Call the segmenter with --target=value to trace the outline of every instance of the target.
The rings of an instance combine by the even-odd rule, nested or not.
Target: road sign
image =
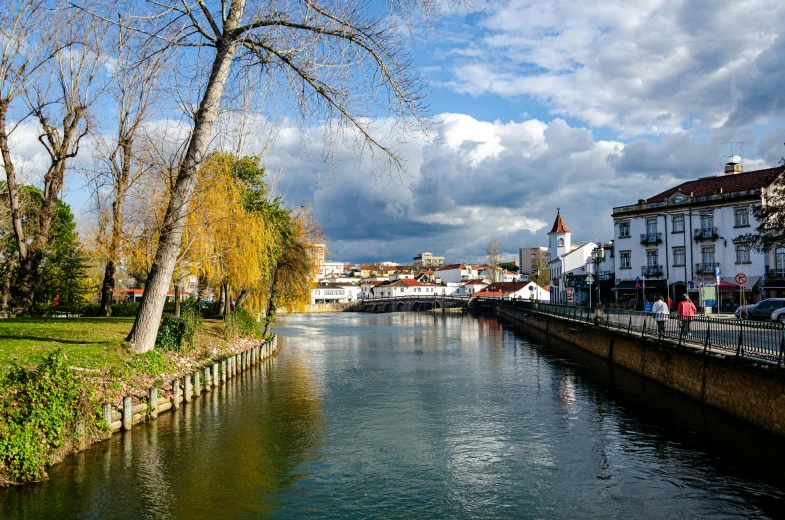
[[[689,281],[689,288],[692,289],[694,288],[694,283],[693,281]]]
[[[640,276],[636,277],[636,282],[638,285],[641,281],[641,278],[639,277]]]
[[[719,267],[716,267],[715,270],[715,276],[719,278],[721,274],[721,272]]]
[[[744,285],[747,281],[747,277],[744,273],[740,273],[735,276],[735,281],[740,285]]]

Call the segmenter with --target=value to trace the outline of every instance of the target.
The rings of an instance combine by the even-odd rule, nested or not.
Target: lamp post
[[[592,261],[594,265],[594,276],[597,282],[597,298],[596,302],[598,306],[601,302],[600,294],[600,278],[599,274],[600,270],[599,267],[601,263],[605,260],[605,252],[604,248],[602,244],[598,245],[600,246],[594,248],[591,253]],[[591,291],[591,286],[588,290]]]

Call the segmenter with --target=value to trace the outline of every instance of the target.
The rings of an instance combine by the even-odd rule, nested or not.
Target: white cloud
[[[785,3],[775,0],[743,0],[734,2],[703,0],[609,0],[601,3],[576,0],[509,0],[489,3],[480,24],[484,31],[480,38],[475,31],[466,31],[467,39],[455,44],[462,52],[451,54],[453,80],[450,84],[456,91],[475,95],[530,96],[549,107],[554,114],[580,118],[592,127],[610,127],[626,135],[671,133],[683,131],[686,124],[698,118],[707,129],[722,126],[733,112],[731,123],[767,118],[785,112],[784,98],[774,92],[778,83],[767,81],[768,75],[779,69],[785,37],[777,41],[785,26]]]

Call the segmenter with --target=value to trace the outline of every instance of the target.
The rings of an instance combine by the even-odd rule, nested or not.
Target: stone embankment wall
[[[695,399],[776,434],[785,436],[785,371],[772,365],[711,352],[696,348],[632,335],[591,325],[533,313],[518,309],[496,306],[495,313],[502,318],[530,326],[604,358],[618,365],[685,394]]]
[[[115,410],[110,403],[105,403],[102,407],[101,413],[112,432],[129,430],[136,424],[156,419],[159,413],[177,409],[184,403],[189,403],[200,396],[255,365],[277,354],[277,336],[273,336],[271,340],[228,357],[220,361],[204,367],[171,382],[172,397],[159,398],[157,388],[149,388],[146,402],[134,405],[130,396],[123,398],[123,405]]]
[[[344,312],[350,310],[359,303],[356,301],[354,302],[318,304],[308,304],[302,312],[303,313],[323,313]],[[282,309],[278,314],[288,314],[301,313],[297,311],[289,312],[288,310]]]

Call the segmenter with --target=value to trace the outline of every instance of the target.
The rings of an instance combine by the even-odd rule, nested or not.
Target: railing
[[[734,319],[724,319],[699,316],[684,318],[675,314],[662,315],[663,320],[658,322],[655,314],[642,312],[616,309],[605,309],[597,310],[592,308],[520,301],[505,300],[499,304],[541,314],[556,316],[563,319],[590,324],[595,322],[595,316],[599,316],[598,325],[624,332],[628,334],[662,340],[669,340],[678,345],[688,345],[701,348],[705,351],[714,350],[733,354],[739,357],[748,357],[769,361],[773,361],[782,366],[785,347],[784,325],[776,322],[756,322]]]
[[[640,235],[640,244],[657,244],[662,242],[662,232],[655,232],[653,233],[644,233]]]
[[[716,272],[716,268],[719,267],[719,263],[697,263],[695,269],[697,274],[707,274],[714,275]]]
[[[645,266],[642,266],[641,271],[642,276],[653,277],[662,276],[663,272],[662,265],[649,265]]]
[[[696,240],[709,239],[714,239],[718,237],[718,227],[706,227],[704,228],[702,227],[694,230],[694,237]]]
[[[785,268],[770,268],[766,270],[766,279],[775,279],[780,280],[785,279]]]

